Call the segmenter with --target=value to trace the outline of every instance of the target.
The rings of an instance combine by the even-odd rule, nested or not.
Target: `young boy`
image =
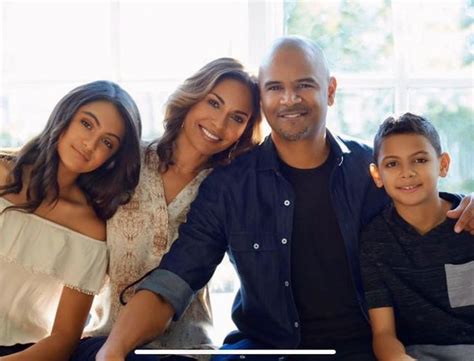
[[[446,212],[459,204],[458,196],[445,193],[440,197],[437,187],[438,177],[445,177],[448,171],[450,159],[447,153],[442,153],[438,134],[432,124],[423,118],[406,112],[400,119],[388,118],[381,124],[374,141],[374,154],[375,164],[370,164],[370,172],[377,186],[384,187],[393,202],[365,228],[361,240],[361,267],[373,336],[373,350],[379,360],[413,360],[412,356],[421,360],[474,360],[474,237],[467,232],[457,233],[453,231],[454,221],[446,217]]]

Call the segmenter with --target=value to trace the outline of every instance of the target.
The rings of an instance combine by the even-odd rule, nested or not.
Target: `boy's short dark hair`
[[[400,134],[414,134],[421,135],[428,139],[428,140],[434,148],[438,156],[442,154],[439,135],[432,123],[426,119],[420,116],[407,112],[398,118],[390,117],[384,120],[382,124],[380,125],[378,130],[374,139],[374,160],[376,164],[377,162],[381,146],[384,139],[385,138],[391,135]]]

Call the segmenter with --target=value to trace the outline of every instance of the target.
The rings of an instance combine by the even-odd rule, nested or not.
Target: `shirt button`
[[[289,206],[290,205],[290,201],[289,200],[285,200],[284,203],[285,206]]]
[[[258,243],[254,243],[253,248],[256,250],[260,249],[259,248],[259,244]]]
[[[240,355],[239,357],[240,359],[244,359],[247,357],[244,355]]]
[[[284,284],[287,288],[289,285],[289,281],[285,281]]]
[[[281,243],[285,245],[286,243],[287,245],[288,240],[285,238],[284,237],[281,241]]]
[[[298,328],[299,327],[299,323],[297,322],[295,322],[294,325],[295,328]]]

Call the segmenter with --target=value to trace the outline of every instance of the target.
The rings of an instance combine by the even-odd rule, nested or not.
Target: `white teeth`
[[[218,141],[220,140],[220,138],[216,136],[211,133],[205,128],[201,126],[201,128],[206,136],[213,140]]]
[[[301,116],[303,114],[299,113],[296,113],[298,114],[289,114],[283,115],[283,117],[288,118],[296,118]]]
[[[415,188],[418,186],[413,185],[415,186],[412,186],[400,187],[405,190],[410,190]]]

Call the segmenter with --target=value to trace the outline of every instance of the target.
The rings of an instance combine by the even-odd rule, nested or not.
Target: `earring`
[[[112,170],[110,169],[114,168],[115,164],[115,160],[114,160],[107,165],[106,170]]]
[[[232,155],[236,150],[238,146],[240,139],[236,141],[236,142],[231,148],[228,153],[228,159],[230,162],[233,158]]]

